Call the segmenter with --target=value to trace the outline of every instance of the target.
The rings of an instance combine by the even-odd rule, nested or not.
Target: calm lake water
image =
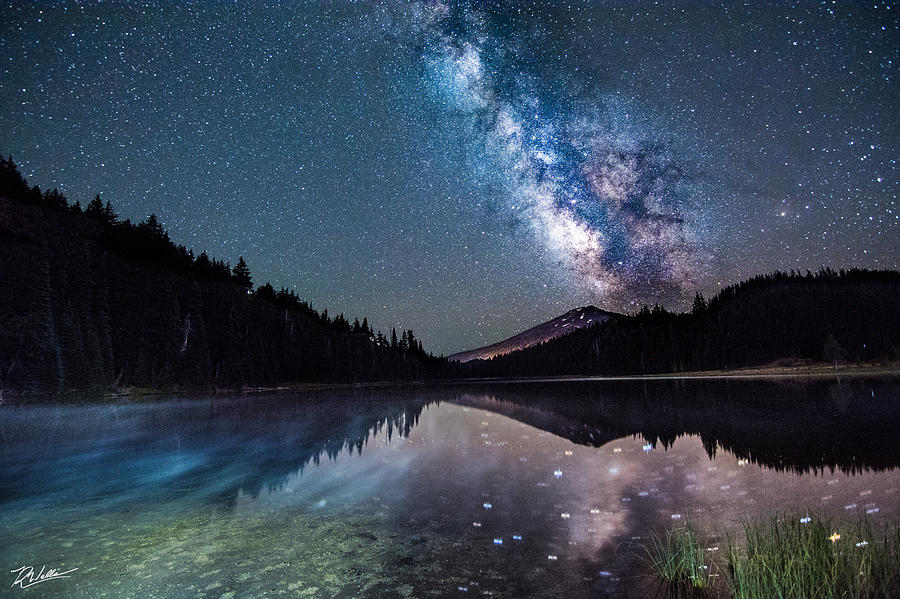
[[[638,549],[651,531],[688,521],[705,535],[711,552],[748,517],[811,512],[850,520],[867,513],[876,521],[898,521],[900,513],[900,381],[888,379],[807,382],[766,380],[598,381],[488,384],[71,406],[0,406],[0,570],[5,572],[0,595],[30,597],[517,597],[645,597],[654,593]],[[25,589],[12,585],[21,566],[75,570],[63,579],[48,580]]]

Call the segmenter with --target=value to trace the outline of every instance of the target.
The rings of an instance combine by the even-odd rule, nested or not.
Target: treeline
[[[900,357],[900,272],[850,269],[837,272],[826,268],[817,273],[781,272],[756,277],[721,290],[709,302],[698,294],[689,313],[673,313],[657,306],[568,334],[540,345],[489,360],[467,363],[464,368],[469,376],[522,376],[564,374],[620,375],[728,369],[802,360],[831,362],[894,361]]]
[[[133,386],[172,389],[202,389],[310,381],[348,381],[416,379],[439,375],[445,361],[427,354],[411,330],[387,336],[370,328],[367,319],[350,321],[342,314],[332,318],[325,309],[320,313],[290,290],[274,288],[269,282],[253,290],[251,273],[242,256],[233,266],[173,243],[154,215],[138,225],[119,218],[111,204],[96,197],[83,209],[78,201],[71,205],[57,190],[45,191],[29,186],[12,160],[0,159],[0,392],[35,395],[57,395],[70,391],[100,391]]]

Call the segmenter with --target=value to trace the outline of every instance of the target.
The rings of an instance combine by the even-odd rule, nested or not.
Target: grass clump
[[[743,549],[729,538],[727,556],[732,596],[740,599],[799,598],[879,598],[900,596],[900,524],[876,528],[867,517],[854,524],[836,524],[824,519],[798,516],[780,519],[776,517],[763,521],[748,521],[744,523],[745,545]]]
[[[668,595],[673,596],[703,595],[711,586],[712,577],[703,548],[695,531],[689,525],[680,525],[669,529],[662,537],[651,532],[649,545],[645,547],[647,564],[666,588]]]

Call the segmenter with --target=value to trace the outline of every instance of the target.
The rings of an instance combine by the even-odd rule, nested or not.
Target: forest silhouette
[[[332,317],[326,309],[320,313],[289,289],[276,290],[269,282],[253,290],[251,271],[242,256],[234,265],[173,243],[154,214],[141,224],[119,219],[110,202],[103,203],[98,195],[83,209],[78,201],[71,205],[56,189],[44,192],[27,184],[12,159],[0,159],[0,373],[0,389],[18,395],[59,396],[71,391],[103,392],[131,387],[177,390],[230,389],[287,382],[345,382],[420,379],[436,375],[444,361],[427,354],[412,330],[392,331],[389,337],[372,329],[365,318],[351,322],[342,314]]]
[[[412,330],[377,332],[367,322],[318,311],[292,291],[265,283],[254,289],[251,269],[241,255],[235,265],[173,243],[154,213],[138,224],[119,218],[110,202],[96,197],[84,208],[56,191],[28,186],[12,159],[0,160],[0,394],[59,398],[71,393],[103,393],[135,387],[184,392],[310,382],[410,381],[443,378],[646,374],[731,369],[768,364],[808,362],[895,362],[900,356],[900,272],[861,269],[777,272],[725,287],[708,301],[698,293],[689,312],[674,313],[657,304],[495,359],[458,364],[428,353]]]

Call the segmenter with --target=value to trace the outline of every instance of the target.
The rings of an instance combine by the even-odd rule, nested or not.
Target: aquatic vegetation
[[[662,537],[651,533],[649,545],[644,547],[646,562],[667,596],[729,596],[735,599],[769,599],[775,597],[787,599],[874,599],[900,596],[900,523],[875,525],[865,514],[856,522],[833,522],[814,515],[776,516],[766,520],[746,520],[743,526],[741,540],[728,534],[726,554],[717,561],[703,550],[704,544],[690,526],[680,524],[672,527]],[[718,571],[727,571],[727,583],[714,584]]]
[[[711,586],[714,579],[702,545],[698,536],[690,525],[678,525],[667,530],[663,536],[651,533],[649,546],[644,547],[646,554],[645,559],[651,570],[660,580],[670,595],[677,595],[701,594]]]
[[[774,517],[765,521],[748,521],[744,523],[745,549],[730,539],[727,554],[731,591],[734,598],[747,599],[776,597],[817,598],[883,598],[900,596],[900,523],[876,526],[866,515],[856,522],[834,522],[814,516],[808,518]]]

